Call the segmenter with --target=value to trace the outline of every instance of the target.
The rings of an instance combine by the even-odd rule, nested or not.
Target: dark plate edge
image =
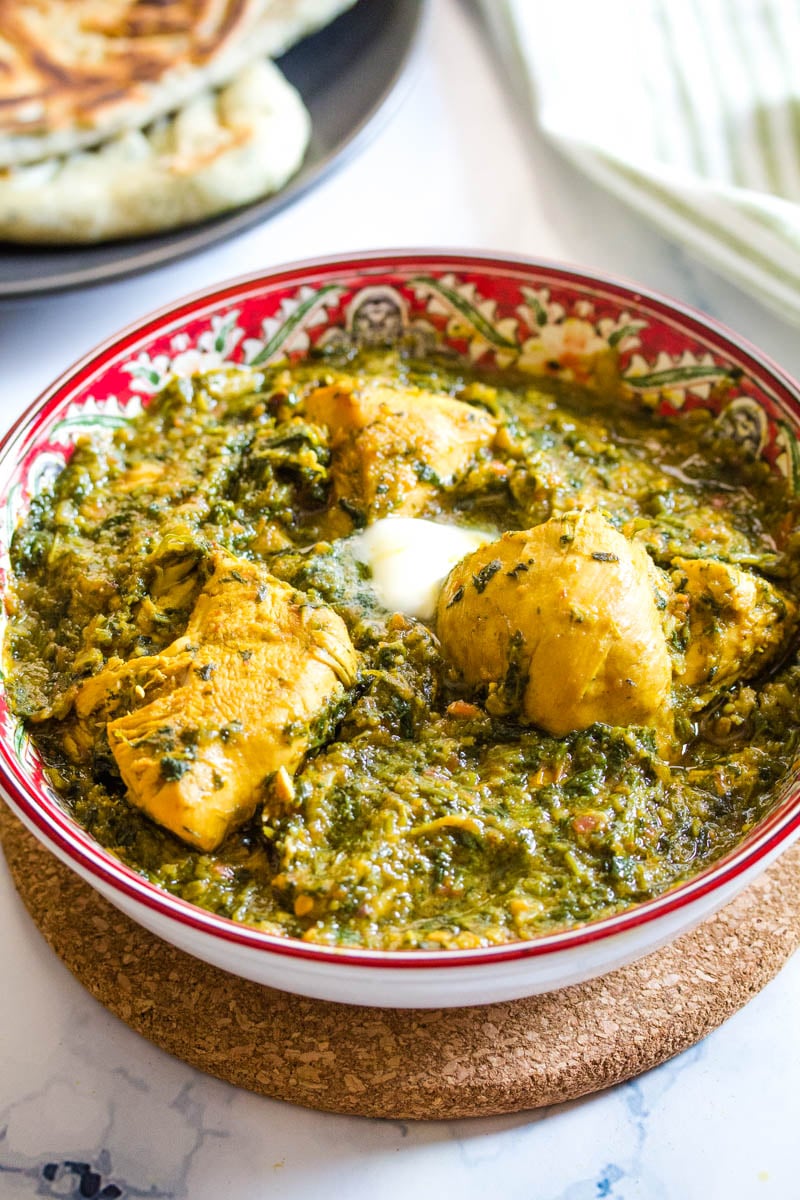
[[[380,96],[342,142],[318,162],[308,175],[296,179],[274,195],[218,218],[220,223],[210,228],[202,225],[177,248],[168,245],[130,258],[124,266],[118,261],[49,278],[39,278],[29,283],[0,284],[0,304],[5,301],[54,294],[131,277],[163,265],[178,261],[246,231],[298,200],[360,153],[397,112],[409,90],[425,32],[429,24],[431,8],[430,0],[410,0],[417,6],[417,16],[409,39]]]

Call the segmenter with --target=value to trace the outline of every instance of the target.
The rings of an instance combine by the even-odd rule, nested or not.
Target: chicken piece
[[[109,658],[98,672],[74,683],[61,697],[57,711],[50,709],[46,716],[56,716],[64,722],[62,741],[69,757],[74,763],[92,763],[108,721],[139,706],[147,700],[162,695],[182,681],[193,660],[194,652],[188,639],[179,638],[159,653],[125,660],[118,657]]]
[[[330,429],[332,454],[333,502],[348,511],[356,508],[370,521],[390,513],[411,516],[421,513],[438,488],[452,484],[465,474],[479,449],[492,443],[497,427],[496,421],[484,410],[455,399],[410,386],[401,390],[379,383],[367,383],[353,391],[338,385],[315,389],[304,401],[304,411],[309,420]]]
[[[79,683],[72,706],[79,721],[107,721],[122,708],[129,711],[148,695],[161,695],[184,677],[194,658],[192,644],[187,637],[180,637],[159,654],[149,654],[137,659],[109,659],[103,670]]]
[[[512,713],[558,737],[598,722],[614,725],[647,725],[667,734],[671,731],[671,664],[659,610],[665,603],[657,571],[641,546],[626,539],[595,511],[575,511],[528,530],[508,533],[463,559],[448,576],[439,599],[437,627],[444,655],[459,671],[467,685],[486,689],[486,709],[496,714]]]
[[[155,699],[107,723],[108,740],[132,803],[185,841],[207,852],[216,849],[229,831],[250,817],[263,797],[263,782],[280,767],[294,773],[309,747],[320,737],[332,704],[355,679],[358,660],[343,621],[331,609],[312,605],[304,594],[268,574],[263,567],[217,551],[212,559],[213,573],[199,595],[184,635],[159,655],[112,668],[83,698],[84,707],[107,703],[135,677],[145,697],[148,681],[163,677]]]
[[[750,678],[760,672],[783,646],[797,615],[796,605],[765,579],[733,565],[713,560],[676,558],[673,565],[672,579],[678,594],[684,594],[689,602],[687,641],[683,664],[676,672],[677,681],[699,691],[697,707],[702,707],[715,694],[737,680]]]

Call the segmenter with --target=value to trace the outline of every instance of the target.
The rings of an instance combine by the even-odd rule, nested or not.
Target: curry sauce
[[[37,497],[14,538],[12,610],[6,649],[9,702],[25,719],[66,808],[100,843],[157,885],[224,916],[305,941],[384,948],[465,948],[533,937],[608,914],[659,894],[730,850],[774,802],[798,755],[796,632],[800,591],[795,498],[765,462],[746,456],[705,408],[668,421],[607,382],[595,392],[553,380],[476,372],[446,358],[422,363],[394,350],[322,355],[294,367],[238,368],[173,381],[128,426],[80,443],[50,490]],[[436,616],[423,620],[385,606],[356,547],[358,531],[397,515],[484,531],[485,542],[455,566],[442,585]]]

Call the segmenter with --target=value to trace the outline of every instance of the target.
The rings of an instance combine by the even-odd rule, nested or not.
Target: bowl
[[[184,375],[230,362],[264,363],[301,356],[318,343],[380,344],[402,335],[415,341],[421,351],[442,345],[480,364],[512,365],[582,381],[599,351],[616,348],[623,387],[676,419],[698,405],[714,410],[747,454],[761,456],[800,490],[800,392],[786,374],[736,335],[675,302],[624,283],[555,264],[451,252],[385,252],[302,263],[226,283],[164,309],[123,331],[75,364],[32,405],[0,443],[0,586],[8,578],[10,538],[31,499],[62,468],[78,436],[127,422],[171,374]],[[177,948],[244,978],[287,991],[333,1001],[388,1007],[450,1007],[498,1002],[572,985],[622,966],[683,934],[730,900],[800,834],[800,788],[797,777],[786,782],[769,813],[725,857],[658,897],[587,924],[531,940],[472,950],[390,952],[311,945],[240,925],[165,893],[112,856],[72,820],[45,776],[37,751],[0,692],[0,791],[13,811],[45,846],[125,914]]]

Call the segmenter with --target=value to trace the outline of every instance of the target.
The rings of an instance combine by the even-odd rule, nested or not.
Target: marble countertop
[[[797,1097],[800,1085],[800,955],[740,1014],[694,1049],[636,1081],[574,1104],[501,1118],[413,1124],[370,1121],[314,1113],[247,1094],[202,1075],[143,1041],[99,1006],[55,958],[27,917],[0,859],[0,1200],[40,1196],[255,1200],[280,1193],[283,1200],[388,1200],[448,1193],[466,1200],[502,1195],[507,1200],[737,1200],[798,1198]],[[308,196],[261,227],[195,257],[133,279],[82,291],[0,306],[0,425],[5,426],[69,363],[120,326],[183,294],[239,273],[317,254],[393,245],[477,248],[559,259],[631,278],[691,303],[737,329],[796,375],[800,375],[800,340],[796,331],[660,237],[557,158],[516,110],[469,7],[456,0],[431,0],[431,18],[402,103],[363,152]]]

